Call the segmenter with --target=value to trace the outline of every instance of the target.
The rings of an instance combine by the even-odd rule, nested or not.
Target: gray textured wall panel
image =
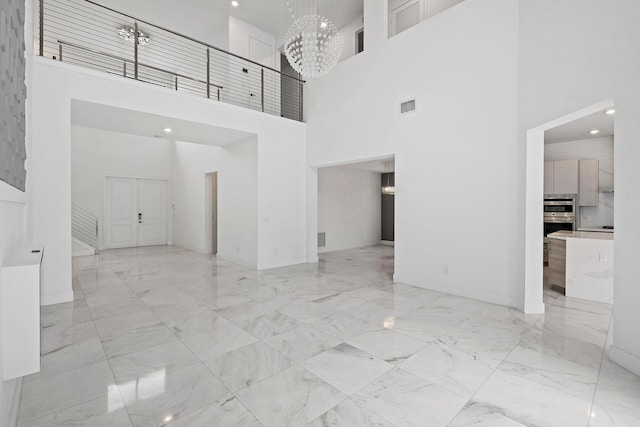
[[[26,171],[24,165],[26,157],[25,141],[26,123],[25,111],[26,87],[24,82],[26,62],[25,55],[24,25],[25,19],[25,0],[0,0],[0,179],[21,190],[25,191]]]

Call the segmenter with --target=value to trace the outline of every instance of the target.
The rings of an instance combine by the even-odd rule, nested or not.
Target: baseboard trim
[[[16,426],[18,417],[19,409],[19,405],[22,387],[23,378],[19,378],[15,380],[15,385],[13,385],[11,393],[9,398],[11,399],[8,416],[7,422],[8,422],[7,426]],[[9,382],[5,382],[5,386]]]
[[[545,304],[541,302],[537,303],[525,302],[524,305],[524,313],[527,314],[544,314],[545,312]]]
[[[41,295],[41,306],[45,306],[57,304],[61,303],[70,302],[74,300],[74,296],[73,291],[70,292],[57,294],[47,295]]]
[[[640,375],[640,357],[639,357],[619,348],[612,344],[609,355],[610,360],[624,368],[632,372],[637,375]]]

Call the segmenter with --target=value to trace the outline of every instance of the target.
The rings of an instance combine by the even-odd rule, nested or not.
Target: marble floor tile
[[[107,362],[103,361],[93,365],[87,366],[57,374],[35,379],[31,381],[24,381],[19,411],[19,418],[20,422],[30,421],[91,400],[107,395],[109,386],[115,384],[112,372]]]
[[[218,309],[214,311],[233,323],[238,324],[246,320],[254,318],[264,314],[268,314],[274,311],[261,304],[251,301],[247,302]]]
[[[19,427],[94,427],[98,426],[103,427],[131,427],[132,425],[119,392],[114,385],[111,390],[107,395],[73,406],[57,411],[49,415],[30,421],[18,424]]]
[[[59,323],[42,327],[41,332],[41,353],[48,353],[72,344],[87,340],[90,340],[98,337],[95,325],[91,320],[86,322],[70,324]]]
[[[276,311],[272,311],[272,312],[259,315],[253,318],[249,318],[235,323],[245,331],[254,336],[263,340],[289,331],[293,329],[304,325],[302,322],[298,321],[293,318]]]
[[[433,341],[469,317],[468,313],[447,307],[431,306],[427,306],[409,312],[398,317],[394,318],[392,322],[388,322],[387,328],[399,333],[403,334],[421,341],[428,342]]]
[[[163,323],[156,323],[154,324],[137,327],[124,331],[120,331],[111,335],[101,337],[104,350],[108,358],[111,358],[140,351],[155,346],[175,341],[177,339]]]
[[[376,358],[365,352],[346,343],[342,343],[302,363],[301,365],[342,392],[347,395],[351,395],[385,373],[393,368],[393,365]]]
[[[34,377],[42,377],[67,371],[90,365],[106,360],[106,356],[103,349],[100,339],[97,337],[89,340],[85,340],[70,344],[42,354],[40,362],[41,363],[40,372],[30,377],[26,380],[30,380]]]
[[[586,426],[591,405],[590,401],[583,400],[550,387],[530,381],[517,375],[496,372],[474,396],[472,400],[486,406],[497,408],[509,418],[526,425],[555,426]]]
[[[361,406],[351,399],[347,399],[328,411],[307,425],[306,427],[356,427],[360,426],[365,427],[396,427],[381,417]]]
[[[258,339],[249,334],[237,326],[212,311],[208,311],[184,318],[168,322],[168,325],[175,335],[192,351],[202,360],[206,360],[216,355],[225,353],[230,351],[258,341]]]
[[[537,324],[523,338],[519,344],[522,347],[567,360],[596,369],[600,368],[604,350],[603,346],[599,345],[583,340],[582,337],[570,334],[566,334],[562,331],[557,329],[550,330],[542,325]]]
[[[476,314],[459,324],[457,327],[468,331],[491,340],[516,344],[520,341],[525,334],[530,330],[532,326],[523,320],[513,319],[509,321],[486,316],[483,314]]]
[[[516,344],[509,341],[492,340],[467,330],[458,328],[454,328],[446,333],[439,337],[437,341],[464,352],[470,355],[486,364],[497,368],[511,352],[515,348]]]
[[[351,309],[360,305],[364,302],[361,298],[351,296],[346,293],[339,292],[331,295],[320,297],[322,298],[314,299],[310,302],[317,304],[322,308],[330,312],[339,312]]]
[[[399,365],[399,368],[404,370],[430,382],[441,386],[462,396],[469,398],[478,390],[493,373],[495,369],[492,365],[465,352],[440,342],[436,342],[429,345]]]
[[[310,323],[330,316],[332,312],[318,304],[313,302],[296,302],[291,304],[286,305],[278,310],[279,312],[295,319],[303,323]]]
[[[257,342],[231,351],[220,355],[215,356],[205,361],[205,364],[217,378],[221,380],[224,385],[234,392],[247,387],[263,379],[283,371],[291,367],[292,362],[274,349],[261,342]]]
[[[463,408],[448,426],[451,427],[465,427],[469,426],[480,427],[528,427],[528,425],[519,422],[509,417],[502,409],[489,405],[485,405],[475,402],[470,402]]]
[[[608,361],[613,333],[611,305],[582,301],[545,288],[546,315],[528,316],[514,309],[393,282],[393,247],[379,246],[319,254],[319,262],[259,271],[174,246],[106,250],[98,255],[72,259],[74,302],[42,307],[42,372],[24,378],[18,420],[19,426],[177,426],[296,427],[347,426],[351,427],[454,426],[640,426],[640,378]]]
[[[125,333],[133,328],[141,327],[159,323],[160,319],[149,309],[141,309],[130,314],[106,318],[100,319],[94,322],[98,334],[102,337],[107,337]]]
[[[120,316],[125,316],[146,309],[146,306],[132,293],[131,295],[121,296],[123,295],[91,296],[87,296],[86,300],[93,319],[93,321],[108,318],[112,318]]]
[[[156,426],[165,424],[170,420],[177,420],[182,416],[203,408],[224,397],[228,398],[233,397],[225,386],[216,379],[202,363],[197,363],[192,365],[171,369],[163,368],[140,377],[129,381],[118,381],[118,386],[131,420],[134,426]]]
[[[54,326],[70,326],[87,322],[92,320],[88,305],[84,299],[76,301],[48,306],[41,307],[41,324],[43,328],[48,328]]]
[[[598,369],[588,367],[573,362],[521,347],[516,347],[499,368],[498,372],[515,375],[533,382],[538,383],[587,401],[591,401],[594,395],[598,373]]]
[[[345,399],[346,396],[301,366],[295,366],[257,383],[236,393],[242,403],[267,427],[285,427],[304,426],[330,409]]]
[[[347,341],[347,343],[364,351],[378,358],[394,365],[398,365],[425,347],[426,343],[414,339],[387,329],[383,329],[375,331],[369,332]]]
[[[609,360],[604,360],[594,398],[594,406],[598,408],[598,411],[593,410],[594,416],[590,422],[603,424],[605,419],[610,419],[617,423],[611,425],[626,425],[619,420],[640,420],[640,377],[622,368]]]
[[[201,409],[179,418],[174,422],[170,422],[167,426],[174,427],[208,427],[212,426],[229,427],[264,427],[239,401],[235,396],[226,396],[221,399]]]
[[[163,369],[172,369],[190,365],[197,364],[199,360],[182,342],[176,340],[166,343],[151,347],[140,351],[119,356],[109,359],[109,363],[114,374],[115,378],[118,382],[123,382],[137,379],[159,371]]]
[[[442,387],[424,380],[396,367],[351,397],[358,403],[397,427],[414,426],[443,426],[448,424],[466,403],[467,399]]]
[[[323,318],[310,324],[324,332],[325,332],[342,340],[347,340],[363,334],[364,333],[379,329],[382,327],[382,323],[354,316],[350,311],[334,314],[324,319]]]

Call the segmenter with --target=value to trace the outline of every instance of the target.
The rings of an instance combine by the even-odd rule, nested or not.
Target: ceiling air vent
[[[416,107],[415,99],[412,99],[401,103],[401,108],[400,110],[401,114],[409,113],[410,112],[415,111]]]

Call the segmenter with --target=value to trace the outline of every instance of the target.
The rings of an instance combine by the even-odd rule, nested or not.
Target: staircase
[[[98,253],[98,218],[84,209],[72,204],[72,256],[81,256],[94,255]]]

